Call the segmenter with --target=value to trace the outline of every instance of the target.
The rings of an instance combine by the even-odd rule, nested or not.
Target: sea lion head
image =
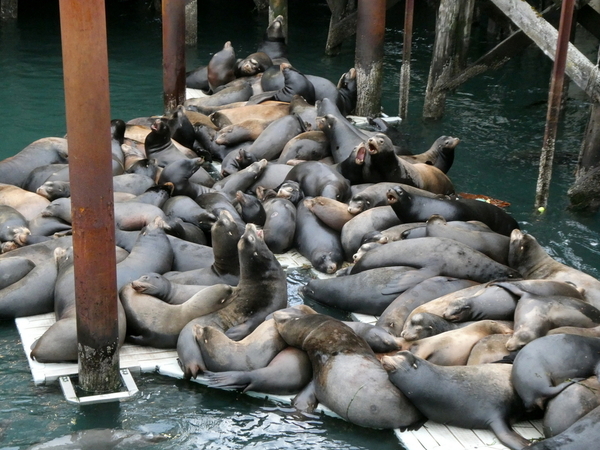
[[[391,374],[396,373],[409,373],[419,368],[420,364],[419,358],[408,351],[401,351],[392,356],[388,355],[384,356],[381,360],[382,365],[387,372]]]

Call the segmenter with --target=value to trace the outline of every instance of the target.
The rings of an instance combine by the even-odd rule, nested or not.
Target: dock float
[[[400,443],[408,450],[476,450],[480,449],[499,450],[508,449],[499,442],[494,433],[488,430],[459,428],[428,421],[419,430],[403,432],[397,429],[393,431]],[[16,324],[35,385],[41,385],[56,382],[62,377],[76,376],[78,372],[78,363],[40,363],[30,358],[30,347],[55,321],[54,313],[45,314],[14,319]],[[183,373],[178,363],[176,350],[170,350],[126,344],[120,348],[120,368],[129,370],[132,374],[147,373],[154,373],[183,380]],[[309,261],[293,250],[277,257],[283,268],[309,268],[315,277],[330,277],[311,268]],[[526,439],[538,439],[543,438],[541,421],[526,421],[515,424],[513,428]],[[281,396],[249,391],[247,395],[290,406],[294,396]],[[352,320],[375,324],[377,318],[369,315],[351,313]],[[316,412],[339,418],[341,417],[326,407],[319,405]],[[207,386],[209,381],[204,377],[199,376],[191,381]]]

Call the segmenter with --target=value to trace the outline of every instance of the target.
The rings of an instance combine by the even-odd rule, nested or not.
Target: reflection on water
[[[433,42],[434,18],[422,2],[417,2],[408,120],[400,128],[414,152],[425,151],[440,134],[460,137],[455,163],[449,174],[459,191],[485,194],[512,203],[509,209],[525,231],[533,234],[555,259],[600,277],[599,225],[595,216],[584,217],[567,212],[566,192],[572,180],[589,108],[587,101],[569,99],[559,132],[549,207],[543,216],[532,213],[539,154],[543,135],[551,61],[532,47],[497,71],[477,76],[448,96],[445,117],[439,122],[424,122],[420,119]],[[278,448],[395,449],[400,447],[392,433],[361,428],[330,417],[300,417],[284,407],[236,393],[219,391],[156,375],[135,376],[143,395],[131,402],[88,410],[67,405],[57,385],[34,387],[13,322],[0,323],[0,448],[23,449],[34,443],[96,427],[110,427],[163,435],[168,440],[147,446],[159,449],[199,448],[212,449]],[[34,12],[21,11],[19,21],[0,23],[1,104],[4,112],[0,143],[0,157],[10,156],[38,138],[65,134],[64,103],[57,2],[20,0],[21,6],[35,6]],[[108,42],[112,117],[128,119],[162,112],[161,22],[144,1],[108,1]],[[221,1],[199,0],[199,41],[197,47],[187,50],[188,69],[204,64],[230,39],[239,57],[253,52],[266,26],[266,16],[256,13],[250,0]],[[341,54],[331,58],[323,55],[330,13],[324,1],[290,2],[290,59],[299,70],[336,80],[353,65],[353,41],[343,45]],[[383,108],[388,115],[398,114],[398,77],[402,55],[402,2],[388,13],[384,69]],[[291,271],[289,275],[290,303],[302,302],[297,292],[308,273]],[[471,50],[474,58],[494,43],[486,43],[484,30],[475,27],[474,32],[482,41]],[[92,112],[81,120],[95,120]]]

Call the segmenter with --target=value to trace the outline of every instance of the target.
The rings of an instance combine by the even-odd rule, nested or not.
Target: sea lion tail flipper
[[[226,389],[243,389],[247,388],[251,381],[251,380],[247,373],[243,371],[233,371],[217,372],[205,371],[204,375],[207,379],[207,386],[212,387]]]
[[[498,418],[498,419],[491,421],[489,425],[491,429],[498,438],[500,442],[509,448],[514,449],[522,449],[527,447],[532,443],[527,439],[526,439],[520,435],[510,428],[506,422],[502,419]]]
[[[312,413],[316,408],[318,404],[318,400],[316,396],[314,381],[313,380],[307,384],[302,391],[297,394],[292,400],[292,404],[298,411],[308,413]]]
[[[429,270],[423,269],[418,269],[400,273],[392,277],[385,287],[380,291],[383,295],[401,293],[415,286],[421,282],[436,275]]]

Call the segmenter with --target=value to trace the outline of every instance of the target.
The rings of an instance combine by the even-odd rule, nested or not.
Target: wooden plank
[[[438,443],[440,448],[447,449],[464,449],[465,447],[456,437],[450,430],[448,426],[429,421],[426,425],[429,431]]]
[[[397,438],[404,447],[409,450],[427,450],[416,437],[412,431],[408,431],[402,432],[395,428],[394,432]]]
[[[530,37],[539,48],[550,58],[554,60],[557,45],[558,31],[542,18],[536,10],[527,2],[520,0],[491,0],[499,9]],[[566,73],[572,81],[576,83],[588,96],[596,102],[600,102],[600,69],[586,58],[573,44],[569,44],[566,67]]]
[[[457,438],[466,449],[480,448],[484,446],[483,442],[481,440],[478,436],[472,429],[468,429],[459,427],[448,427],[449,431]]]

